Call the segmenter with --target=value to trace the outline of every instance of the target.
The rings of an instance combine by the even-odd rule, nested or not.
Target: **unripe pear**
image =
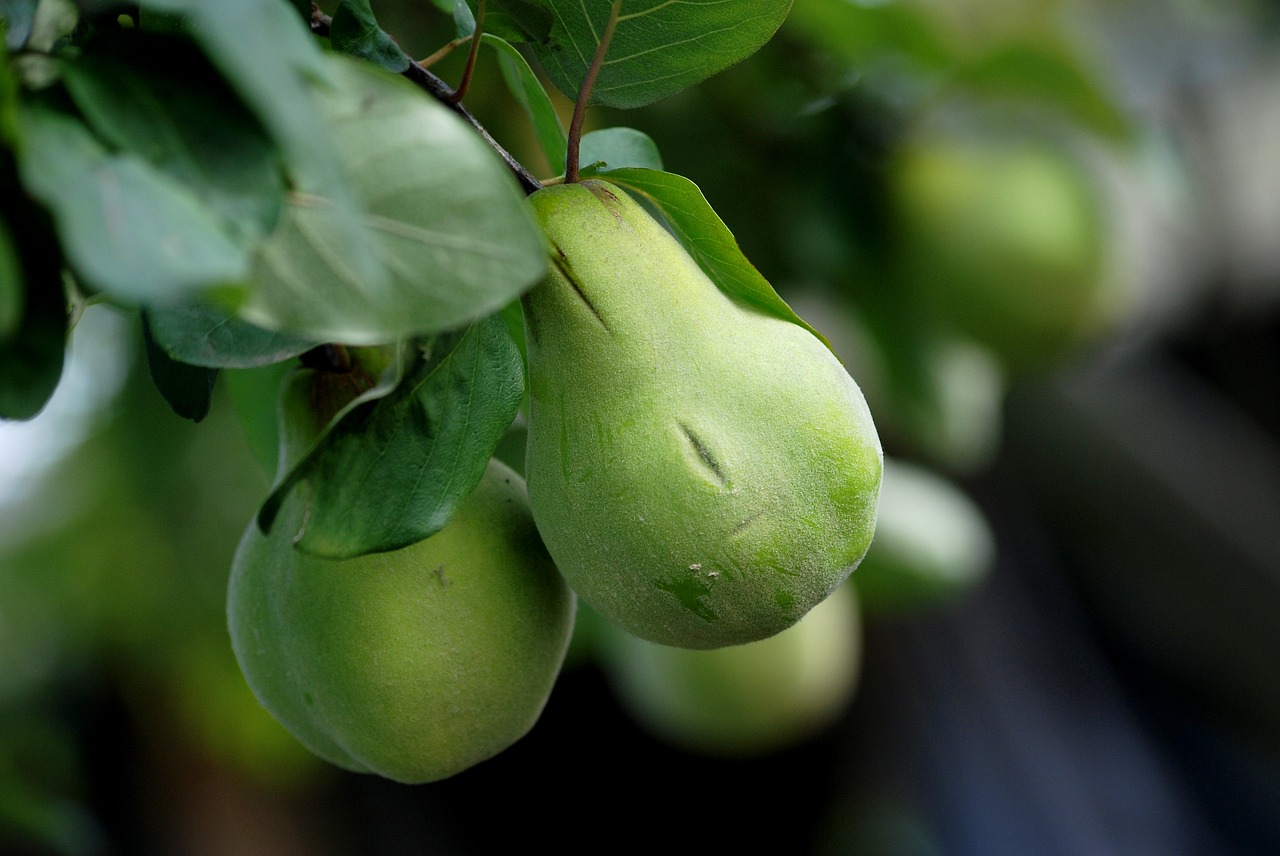
[[[840,588],[790,628],[770,638],[745,645],[709,650],[691,650],[653,644],[618,631],[601,647],[603,664],[621,704],[649,731],[677,745],[702,754],[735,757],[759,755],[799,745],[836,721],[853,700],[861,668],[862,643],[859,607],[853,588],[847,585]]]
[[[449,777],[502,751],[524,735],[538,718],[561,666],[572,629],[575,601],[541,544],[528,509],[523,483],[512,470],[496,461],[439,533],[402,549],[345,560],[326,560],[295,550],[290,542],[305,511],[299,494],[290,498],[268,536],[251,523],[235,556],[228,594],[228,619],[233,646],[245,677],[264,706],[311,751],[340,767],[414,784]]]
[[[826,346],[807,329],[754,308],[719,289],[666,229],[621,190],[601,180],[544,188],[530,198],[551,245],[551,272],[525,298],[530,385],[530,420],[526,470],[533,513],[546,545],[564,576],[583,599],[618,626],[643,639],[678,647],[711,648],[763,639],[792,625],[841,584],[864,556],[873,535],[883,456],[862,392]]]

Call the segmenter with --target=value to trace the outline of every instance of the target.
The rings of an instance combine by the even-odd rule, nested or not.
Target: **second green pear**
[[[711,648],[760,640],[788,628],[839,586],[859,563],[872,539],[882,467],[881,446],[862,393],[829,349],[806,328],[765,313],[719,290],[673,236],[624,191],[601,180],[545,188],[530,198],[550,243],[551,271],[524,299],[531,390],[527,474],[531,505],[541,536],[564,576],[584,600],[620,627],[642,638],[676,647]]]

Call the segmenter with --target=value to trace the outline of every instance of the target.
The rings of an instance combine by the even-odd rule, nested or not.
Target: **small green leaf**
[[[639,107],[682,90],[752,55],[772,37],[789,12],[793,0],[623,0],[619,20],[591,96],[590,104],[627,108]],[[554,84],[571,99],[577,96],[610,15],[612,0],[547,0],[555,19],[548,37],[531,45]]]
[[[193,193],[133,154],[109,155],[78,119],[35,104],[24,109],[20,118],[23,143],[18,163],[25,187],[53,212],[62,244],[72,266],[87,283],[125,301],[169,303],[199,289],[242,282],[248,274],[248,255],[224,232],[218,220]]]
[[[601,173],[601,177],[626,189],[657,209],[667,221],[675,234],[704,271],[721,290],[750,304],[769,314],[804,327],[830,347],[823,336],[794,312],[743,254],[734,237],[695,184],[684,176],[648,169],[624,168]]]
[[[149,372],[156,387],[177,415],[198,423],[209,413],[213,389],[218,370],[195,366],[173,359],[160,348],[153,337],[148,317],[144,311],[142,324],[145,349]]]
[[[330,41],[335,50],[366,60],[387,71],[400,74],[410,66],[410,59],[393,39],[379,25],[370,6],[369,0],[342,0],[333,15],[330,30]]]
[[[583,136],[580,145],[580,162],[589,165],[602,164],[594,169],[583,168],[583,175],[591,175],[607,169],[640,168],[661,171],[663,167],[662,160],[656,144],[649,136],[638,130],[625,127],[614,127],[591,132]]]
[[[528,114],[540,146],[547,159],[549,168],[554,172],[563,172],[566,156],[566,133],[552,102],[541,81],[520,52],[512,45],[500,38],[486,32],[482,36],[482,42],[494,48],[497,54],[501,72],[508,89]]]
[[[274,507],[303,480],[310,502],[304,530],[294,536],[296,546],[312,554],[339,559],[406,546],[438,532],[481,478],[488,461],[517,412],[523,392],[523,371],[518,351],[501,319],[491,315],[460,332],[445,333],[432,339],[415,355],[405,376],[391,394],[347,408],[275,490],[267,504]]]
[[[294,193],[280,229],[262,246],[255,263],[256,288],[240,314],[253,323],[322,341],[372,344],[454,328],[495,311],[534,284],[547,264],[543,241],[513,177],[489,147],[451,111],[401,79],[335,55],[331,74],[341,84],[323,100],[329,133],[347,163],[347,179],[364,203],[361,227],[391,276],[374,282],[360,278],[334,246],[327,198]]]
[[[231,312],[206,302],[194,302],[177,306],[157,308],[148,313],[149,330],[156,343],[169,357],[191,365],[212,368],[249,368],[277,363],[303,353],[316,345],[313,341],[259,328],[237,317]]]
[[[0,335],[0,418],[27,420],[38,414],[53,393],[61,377],[69,325],[68,309],[61,278],[61,254],[50,224],[43,213],[19,201],[14,203],[18,211],[5,210],[5,216],[10,224],[23,293],[19,300],[22,306],[22,321],[7,335]]]
[[[75,103],[98,134],[116,148],[135,153],[197,194],[201,201],[220,216],[226,231],[246,247],[262,239],[274,228],[281,212],[284,187],[278,150],[218,74],[197,55],[193,57],[189,41],[132,32],[122,38],[96,43],[95,51],[65,66],[63,77]]]

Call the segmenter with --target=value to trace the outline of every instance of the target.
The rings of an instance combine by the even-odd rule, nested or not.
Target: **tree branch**
[[[462,104],[453,101],[455,91],[439,77],[411,59],[409,67],[401,74],[457,114],[475,129],[488,146],[494,149],[517,179],[527,195],[531,194],[542,187],[541,182],[499,143]],[[332,19],[312,4],[311,27],[313,33],[322,37],[328,37]]]

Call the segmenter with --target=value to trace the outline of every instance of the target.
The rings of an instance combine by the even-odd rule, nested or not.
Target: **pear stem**
[[[579,182],[579,152],[586,107],[612,38],[620,15],[621,0],[613,0],[609,17],[577,97],[568,134],[565,176],[564,180],[566,184]]]

